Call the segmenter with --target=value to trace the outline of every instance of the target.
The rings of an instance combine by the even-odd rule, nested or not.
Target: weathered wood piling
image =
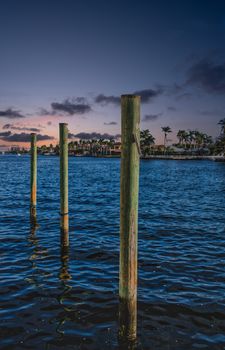
[[[122,146],[121,160],[120,197],[120,261],[119,284],[120,309],[119,312],[119,334],[121,338],[125,337],[129,340],[135,340],[137,331],[137,250],[138,228],[138,204],[139,182],[139,169],[140,147],[140,96],[130,95],[121,95],[121,110],[122,134],[121,138]]]
[[[35,221],[36,221],[36,212],[37,192],[37,147],[36,143],[37,141],[37,137],[35,133],[32,133],[31,136],[31,147],[30,151],[31,155],[31,171],[30,190],[30,215],[32,220]]]
[[[69,268],[68,263],[69,265],[69,245],[67,239],[65,240],[62,239],[61,242],[61,266],[60,271],[59,278],[63,281],[69,280],[71,277],[68,270]],[[67,235],[68,237],[68,234],[64,234]],[[62,235],[62,232],[61,233]]]
[[[68,128],[66,123],[60,123],[59,125],[60,141],[60,218],[60,226],[62,231],[63,237],[60,239],[63,239],[64,243],[64,245],[69,244],[68,234],[69,226],[68,203]]]

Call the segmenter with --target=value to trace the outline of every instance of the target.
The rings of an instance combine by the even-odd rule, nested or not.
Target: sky
[[[121,122],[120,101],[121,94],[137,94],[141,96],[141,129],[149,129],[159,144],[163,142],[162,126],[170,126],[173,132],[169,135],[172,141],[176,141],[176,134],[179,129],[202,131],[214,137],[218,136],[220,130],[218,122],[225,117],[225,0],[172,0],[168,1],[160,0],[137,1],[129,0],[44,0],[33,1],[23,0],[0,0],[0,146],[24,145],[29,146],[30,132],[36,132],[41,144],[58,143],[58,122],[68,122],[69,132],[75,136],[91,138],[96,136],[119,135]]]

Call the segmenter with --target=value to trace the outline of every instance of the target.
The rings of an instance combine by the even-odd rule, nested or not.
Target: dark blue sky
[[[225,115],[225,2],[221,0],[171,1],[86,1],[75,0],[51,1],[0,0],[1,9],[0,14],[0,132],[12,131],[10,137],[1,135],[0,143],[15,143],[19,137],[12,134],[28,133],[30,128],[39,128],[41,134],[57,137],[59,121],[67,121],[73,134],[81,132],[97,132],[115,134],[120,133],[120,112],[118,97],[124,93],[139,93],[142,97],[142,128],[149,128],[161,143],[161,126],[170,125],[173,130],[173,140],[178,129],[198,129],[215,136],[220,132],[217,123]]]

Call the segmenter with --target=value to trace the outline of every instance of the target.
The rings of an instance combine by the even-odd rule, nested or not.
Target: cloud
[[[51,105],[51,110],[49,110],[45,108],[39,108],[39,110],[38,114],[41,116],[54,116],[58,115],[62,116],[66,114],[69,115],[82,114],[87,113],[91,111],[91,106],[87,101],[85,97],[75,97],[70,99],[66,99],[62,102],[52,102]]]
[[[0,137],[1,140],[9,142],[30,142],[31,139],[31,135],[27,133],[13,134],[9,131],[7,132],[5,132],[5,134],[8,133],[7,135],[1,135],[4,133],[0,133]],[[42,141],[53,140],[54,138],[54,137],[47,135],[37,134],[37,139],[38,141]]]
[[[31,127],[23,127],[15,126],[12,124],[6,124],[1,128],[6,129],[16,130],[25,131],[38,132],[42,131],[40,129]]]
[[[49,121],[47,123],[48,126],[52,125],[52,123],[53,122]]]
[[[172,106],[169,106],[168,109],[170,111],[177,111],[177,108]]]
[[[118,123],[113,121],[108,123],[104,122],[104,125],[117,125]]]
[[[103,139],[107,139],[115,138],[113,139],[120,137],[120,135],[119,134],[115,135],[113,135],[106,133],[101,134],[103,133],[92,132],[92,133],[81,132],[77,134],[75,134],[69,133],[68,136],[70,139],[75,138],[77,138],[85,140],[89,140],[94,139],[94,140]]]
[[[153,114],[145,115],[143,119],[141,120],[144,122],[153,121],[158,119],[162,114],[163,113],[159,113],[157,114]]]
[[[3,137],[9,137],[11,134],[11,132],[9,131],[5,132],[0,132],[0,138]]]
[[[205,91],[209,93],[225,94],[225,62],[220,64],[214,63],[211,59],[207,58],[199,61],[200,62],[195,63],[188,69],[187,73],[187,77],[186,84],[189,85],[196,86],[201,88]]]
[[[0,111],[0,117],[4,118],[13,119],[24,118],[26,117],[19,112],[21,111],[11,109],[10,107],[9,109]]]
[[[51,103],[51,106],[53,110],[53,114],[54,113],[57,111],[65,113],[72,116],[72,115],[79,114],[83,114],[87,113],[91,111],[91,106],[87,103],[85,99],[81,97],[77,97],[79,98],[71,99],[73,100],[65,99],[62,103],[56,102]],[[81,102],[82,100],[82,104]]]
[[[118,105],[120,104],[120,97],[118,96],[107,96],[103,94],[99,94],[97,97],[96,95],[95,102],[102,105],[111,104],[109,103],[113,104]]]
[[[162,86],[155,89],[149,89],[137,90],[132,93],[133,95],[137,95],[141,96],[141,102],[143,103],[147,103],[149,102],[156,97],[164,93],[164,89]],[[102,105],[110,104],[119,105],[121,100],[120,96],[112,96],[114,95],[107,96],[103,94],[96,95],[95,102]]]
[[[158,88],[154,90],[154,89],[137,90],[132,94],[141,96],[141,102],[144,103],[150,102],[151,100],[160,95],[164,92],[164,89],[161,87]]]
[[[86,98],[84,97],[76,97],[71,100],[75,103],[77,103],[86,104],[87,102]]]
[[[44,108],[40,108],[38,114],[41,116],[54,116],[58,113],[54,110],[50,111]]]

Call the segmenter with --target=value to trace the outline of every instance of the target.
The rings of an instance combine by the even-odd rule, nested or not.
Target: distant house
[[[19,152],[21,150],[19,146],[12,146],[10,150],[12,152]]]
[[[120,156],[121,154],[121,142],[115,142],[112,148],[110,148],[110,154],[113,155]]]

